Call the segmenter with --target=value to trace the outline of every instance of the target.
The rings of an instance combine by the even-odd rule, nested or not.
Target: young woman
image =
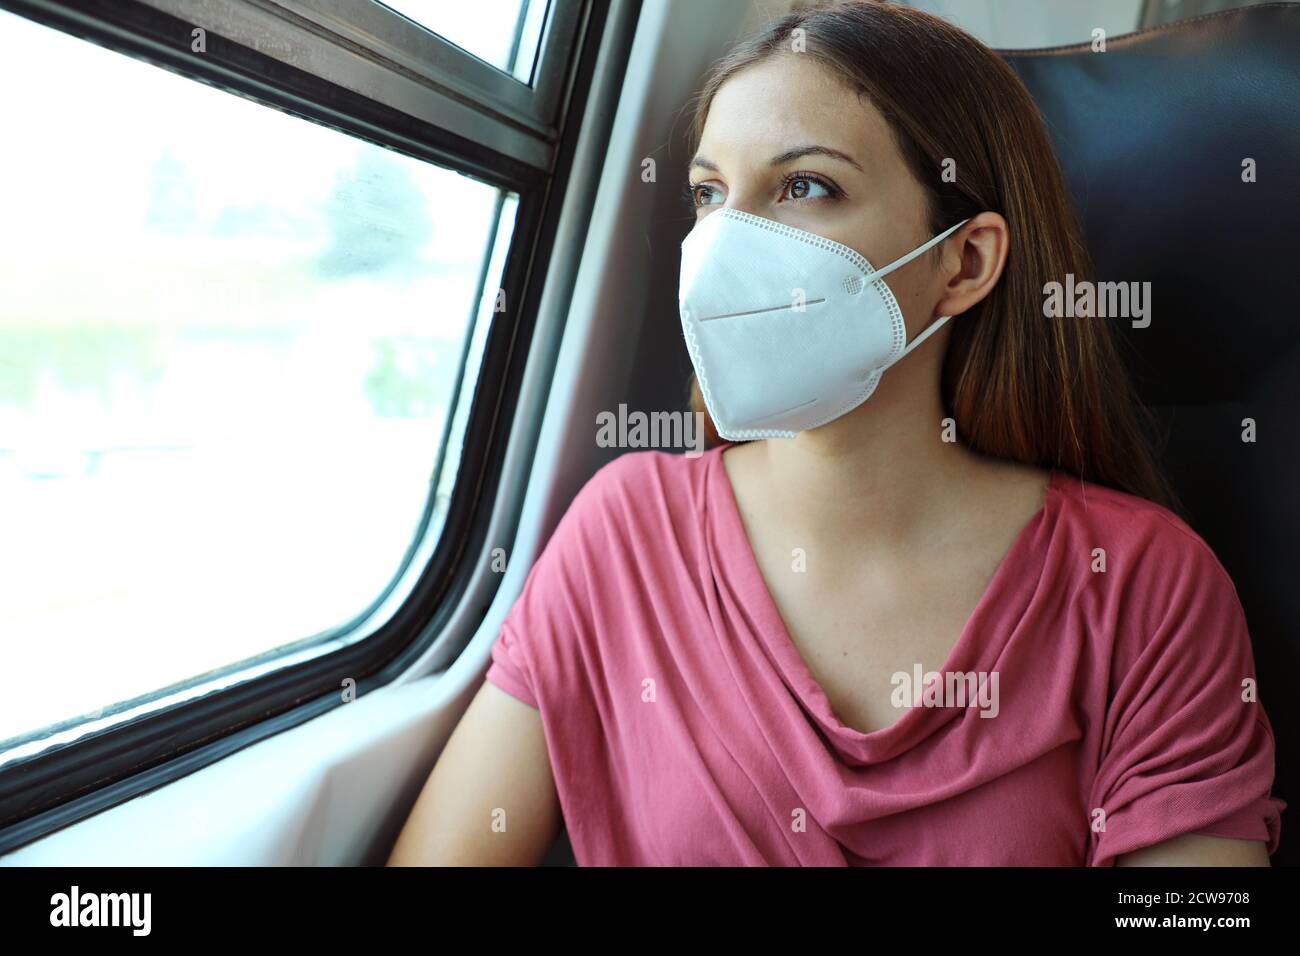
[[[627,453],[597,473],[573,501],[504,623],[484,685],[441,754],[390,863],[538,863],[565,822],[579,865],[1266,865],[1279,840],[1281,800],[1272,797],[1274,735],[1255,691],[1252,649],[1235,588],[1208,545],[1180,519],[1134,414],[1136,404],[1104,319],[1044,316],[1048,284],[1089,278],[1091,266],[1038,112],[1014,73],[994,53],[943,20],[893,5],[856,1],[792,13],[721,61],[698,100],[689,190],[698,223],[683,245],[682,324],[699,384],[693,396],[725,439],[698,458],[655,451]]]

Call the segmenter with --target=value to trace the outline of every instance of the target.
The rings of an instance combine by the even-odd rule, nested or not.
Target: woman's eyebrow
[[[770,160],[770,165],[777,166],[787,163],[807,155],[822,155],[849,163],[860,171],[864,170],[852,157],[841,151],[829,147],[818,145],[805,145],[792,148],[777,155]],[[690,162],[689,167],[699,167],[714,171],[719,169],[718,165],[713,161],[701,155],[696,155]]]
[[[793,148],[778,155],[771,160],[771,165],[781,165],[807,155],[822,155],[849,163],[860,171],[863,171],[861,166],[849,155],[841,151],[829,147],[818,145],[806,145]]]

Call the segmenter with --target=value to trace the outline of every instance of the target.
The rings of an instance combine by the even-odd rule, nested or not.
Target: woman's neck
[[[778,510],[777,520],[791,532],[828,547],[849,541],[857,554],[865,547],[888,553],[926,539],[931,531],[950,519],[965,490],[969,494],[992,476],[997,464],[976,453],[957,440],[955,426],[946,423],[937,393],[931,401],[917,401],[915,396],[884,388],[883,382],[867,403],[839,419],[790,439],[773,439],[755,443],[749,467],[768,507]]]

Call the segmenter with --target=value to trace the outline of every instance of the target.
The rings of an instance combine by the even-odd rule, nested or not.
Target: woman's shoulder
[[[1197,566],[1199,570],[1227,574],[1210,544],[1183,518],[1166,506],[1138,495],[1062,472],[1055,472],[1054,486],[1062,498],[1064,516],[1077,532],[1092,537],[1102,549],[1108,543],[1123,550],[1131,559],[1141,558],[1150,566]]]
[[[708,460],[722,451],[722,447],[715,447],[700,454],[673,452],[657,449],[646,449],[624,452],[598,468],[590,480],[626,487],[644,487],[650,484],[664,484],[689,481],[693,474],[700,473],[707,464]]]
[[[648,449],[627,452],[599,466],[582,484],[564,510],[542,553],[545,562],[587,567],[598,566],[608,574],[623,566],[645,574],[650,564],[666,566],[692,560],[690,552],[701,544],[709,459],[714,450],[695,457]]]
[[[1056,552],[1063,564],[1072,565],[1088,588],[1095,582],[1103,600],[1097,609],[1118,624],[1121,642],[1136,643],[1133,654],[1162,634],[1185,650],[1227,649],[1228,645],[1247,642],[1245,616],[1234,581],[1212,546],[1183,518],[1165,506],[1132,493],[1057,472],[1055,484],[1062,498],[1062,533]]]
[[[632,649],[654,633],[645,623],[655,612],[646,599],[651,595],[669,600],[681,592],[682,571],[695,566],[687,551],[698,538],[675,516],[688,514],[690,489],[700,483],[705,461],[656,450],[638,450],[618,456],[597,468],[573,497],[527,575],[523,587],[504,620],[492,653],[494,664],[487,677],[531,706],[556,707],[591,698],[585,689],[596,673],[609,675],[637,658]]]
[[[710,462],[722,449],[714,448],[698,456],[652,449],[625,452],[597,468],[575,496],[568,511],[582,517],[597,516],[603,522],[635,522],[650,516],[668,516],[674,520],[697,515],[704,498]]]

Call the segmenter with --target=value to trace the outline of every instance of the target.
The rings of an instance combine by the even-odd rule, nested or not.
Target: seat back
[[[1300,663],[1300,481],[1291,466],[1300,464],[1300,418],[1287,408],[1300,408],[1300,3],[1275,3],[1213,14],[1106,40],[1104,53],[1089,43],[1033,50],[999,51],[1026,84],[1044,116],[1096,265],[1097,282],[1151,283],[1148,318],[1113,318],[1140,395],[1162,422],[1160,456],[1184,504],[1186,519],[1212,547],[1235,582],[1250,626],[1261,693],[1278,744],[1276,794],[1289,802],[1275,865],[1300,863],[1300,832],[1297,828],[1297,699],[1288,686]]]

